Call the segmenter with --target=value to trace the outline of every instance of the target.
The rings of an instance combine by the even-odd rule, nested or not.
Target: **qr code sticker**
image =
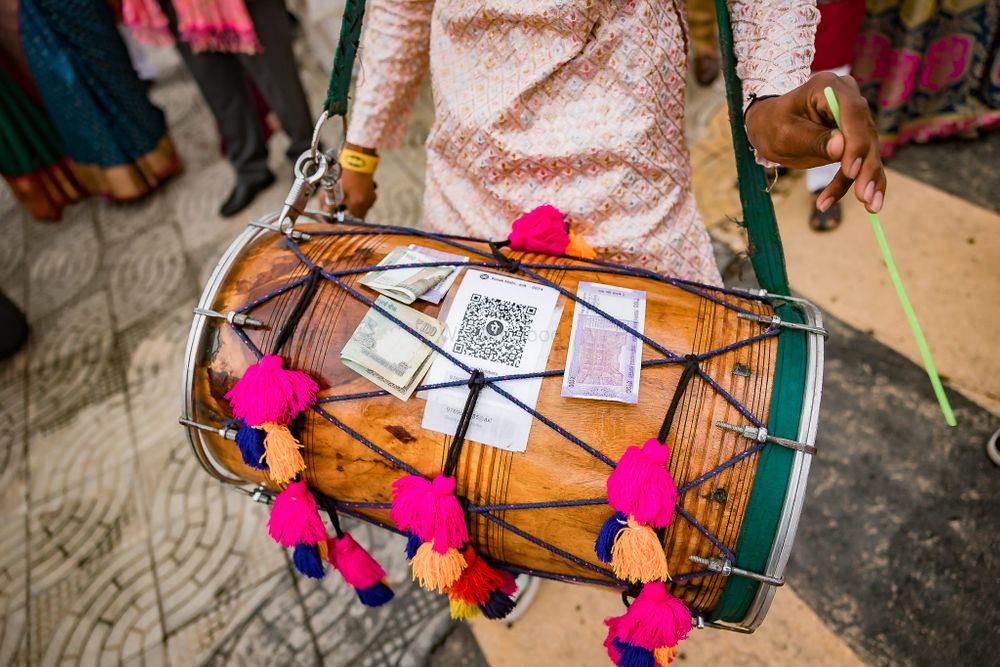
[[[483,360],[515,367],[519,366],[523,355],[536,311],[536,307],[473,293],[458,330],[453,348],[455,353],[468,355]]]

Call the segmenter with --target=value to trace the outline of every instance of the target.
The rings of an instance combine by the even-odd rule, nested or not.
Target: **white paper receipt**
[[[504,275],[469,269],[457,291],[446,318],[443,348],[469,367],[479,369],[491,376],[538,372],[544,370],[562,310],[557,307],[558,292],[550,287]],[[466,437],[473,441],[511,451],[525,451],[533,419],[528,412],[487,387],[480,394]],[[423,391],[418,396],[427,399],[422,427],[450,435],[454,434],[469,391],[466,386]],[[503,381],[497,385],[533,409],[536,405],[542,378]],[[423,382],[429,384],[468,379],[468,374],[439,354]]]

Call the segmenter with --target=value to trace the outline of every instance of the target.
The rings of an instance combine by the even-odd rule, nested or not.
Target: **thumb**
[[[830,162],[839,162],[842,160],[845,148],[845,137],[839,129],[832,129],[825,140],[825,152]]]

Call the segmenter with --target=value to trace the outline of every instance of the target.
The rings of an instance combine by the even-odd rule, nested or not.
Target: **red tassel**
[[[467,566],[458,580],[446,589],[446,592],[452,600],[458,600],[475,605],[481,605],[489,599],[491,593],[497,590],[505,583],[503,577],[478,556],[472,548],[467,546],[464,552]]]
[[[671,523],[675,508],[677,489],[667,465],[670,455],[669,448],[652,437],[641,447],[632,446],[628,448],[617,464],[606,484],[609,504],[615,509],[633,517],[639,524],[647,524],[657,527],[665,527]]]
[[[225,395],[233,410],[234,415],[250,426],[258,426],[266,422],[273,422],[284,426],[315,401],[319,385],[304,371],[283,369],[283,358],[278,355],[265,355],[255,364],[247,368],[243,375]]]

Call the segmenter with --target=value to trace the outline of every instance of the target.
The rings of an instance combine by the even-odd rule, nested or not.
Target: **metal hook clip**
[[[316,187],[325,176],[328,169],[329,163],[327,156],[320,152],[313,155],[311,148],[309,152],[304,152],[297,160],[294,169],[295,178],[285,199],[284,204],[278,217],[277,227],[283,233],[294,239],[293,233],[296,220],[303,212]]]

